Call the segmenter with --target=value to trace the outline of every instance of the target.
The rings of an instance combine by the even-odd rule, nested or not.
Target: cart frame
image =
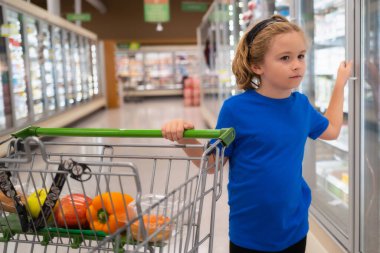
[[[8,215],[0,206],[1,224],[0,231],[3,235],[0,240],[6,243],[2,251],[7,252],[8,243],[13,242],[16,251],[20,243],[32,244],[31,253],[35,244],[46,246],[55,246],[57,252],[61,246],[67,246],[67,251],[86,248],[93,252],[105,251],[126,252],[180,252],[195,252],[208,240],[208,251],[212,253],[216,202],[221,197],[223,175],[224,149],[234,140],[234,129],[210,130],[185,130],[183,138],[193,138],[216,139],[212,144],[202,145],[179,145],[125,144],[67,143],[46,141],[39,137],[112,137],[135,138],[162,138],[161,130],[137,130],[81,128],[43,128],[31,126],[12,134],[13,138],[9,144],[7,158],[0,158],[0,186],[4,185],[8,187],[0,187],[6,196],[13,199],[21,228],[14,229]],[[119,182],[118,188],[124,196],[124,181],[131,180],[135,186],[134,211],[133,217],[129,217],[129,205],[122,200],[127,217],[123,226],[116,226],[116,230],[111,231],[111,220],[107,217],[107,233],[98,231],[83,229],[79,220],[79,211],[74,202],[72,195],[73,180],[78,181],[86,197],[85,181],[92,179],[96,185],[96,192],[100,197],[104,209],[105,201],[102,192],[107,192],[111,197],[110,190],[116,185],[116,177]],[[154,169],[152,173],[149,193],[154,194],[159,161],[168,161],[167,178],[163,185],[165,189],[160,199],[156,199],[146,208],[142,208],[143,189],[138,166],[131,160],[152,159]],[[40,210],[39,217],[32,217],[29,204],[21,203],[20,192],[15,190],[13,182],[22,183],[26,174],[32,189],[37,192],[36,179],[40,179],[47,194],[45,203],[37,197]],[[201,148],[203,152],[202,157],[187,157],[168,155],[125,155],[115,154],[115,150],[124,148],[154,148],[160,151],[164,148]],[[58,198],[62,189],[67,186],[78,224],[77,228],[73,229],[68,226],[68,221],[64,218],[64,227],[58,225],[55,211],[61,204]],[[177,161],[186,162],[186,180],[169,189],[172,166]],[[205,236],[201,235],[204,200],[209,193],[211,197],[211,213],[209,231]],[[84,154],[72,152],[64,153],[47,151],[49,147],[64,147],[90,148],[101,149],[101,154]],[[159,214],[159,208],[168,219],[151,233],[149,226],[145,224],[145,219]],[[200,169],[194,176],[189,175],[190,162],[194,160],[200,160]],[[86,199],[87,219],[92,229],[96,221],[87,218],[92,215],[89,210],[91,203]],[[207,175],[211,167],[215,168],[210,187],[206,189]],[[35,169],[37,157],[46,165],[45,169]],[[215,156],[215,163],[210,165],[208,161],[211,154]],[[169,237],[163,240],[156,239],[169,231]],[[58,189],[55,198],[50,198],[54,187]],[[27,191],[21,183],[22,195],[27,196]],[[113,211],[117,205],[110,198]],[[52,166],[58,166],[58,170],[51,170]],[[89,168],[99,168],[96,173]],[[138,232],[132,230],[138,224]],[[62,242],[62,238],[68,238],[68,242]],[[113,172],[117,168],[121,168],[120,172]],[[81,171],[77,175],[76,167]],[[51,200],[50,207],[46,204]]]

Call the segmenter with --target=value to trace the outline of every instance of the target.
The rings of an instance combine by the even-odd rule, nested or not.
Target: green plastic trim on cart
[[[121,137],[144,138],[163,138],[161,130],[141,129],[120,129],[98,128],[43,128],[35,126],[30,126],[12,134],[13,137],[24,139],[30,136],[52,136],[57,137],[61,136],[92,137]],[[235,137],[235,132],[233,128],[224,128],[226,129],[214,130],[198,130],[190,129],[184,131],[184,138],[192,138],[221,139],[223,145],[227,146],[231,144]]]
[[[0,242],[9,242],[15,234],[26,235],[35,235],[42,236],[42,240],[40,242],[41,245],[46,246],[50,244],[53,238],[70,238],[70,244],[71,248],[75,249],[80,248],[81,243],[85,240],[96,240],[100,241],[110,235],[102,231],[98,231],[83,229],[70,229],[53,227],[49,227],[43,228],[37,231],[30,230],[29,232],[23,232],[20,224],[19,219],[17,214],[12,213],[8,215],[0,218]],[[115,250],[122,249],[123,245],[127,244],[131,245],[135,245],[139,242],[135,240],[130,236],[123,235],[119,243],[121,245],[116,245],[116,241],[114,246]],[[164,247],[166,244],[166,242],[162,241],[158,242],[152,242],[148,244],[154,246],[158,247]],[[125,252],[120,250],[119,250],[119,252]]]

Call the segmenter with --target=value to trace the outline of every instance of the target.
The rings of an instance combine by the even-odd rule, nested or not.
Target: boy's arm
[[[351,73],[352,61],[347,62],[342,62],[339,67],[336,81],[329,105],[324,116],[329,120],[329,124],[327,128],[322,134],[319,138],[326,140],[333,140],[338,138],[343,122],[343,114],[344,92],[344,88]]]
[[[194,139],[184,139],[183,134],[184,130],[189,129],[194,129],[194,124],[190,122],[179,119],[174,120],[170,121],[163,125],[161,130],[162,130],[163,137],[172,141],[176,141],[180,144],[202,144],[198,140]],[[203,153],[203,150],[196,148],[183,148],[188,157],[201,157]],[[215,164],[215,159],[213,155],[210,154],[208,164]],[[200,168],[200,160],[192,160],[193,164]],[[213,173],[214,169],[210,169],[207,173]],[[224,163],[228,160],[225,158]]]
[[[197,148],[196,149],[192,148],[183,148],[184,152],[190,157],[201,157],[203,153],[203,152],[201,149]],[[202,143],[195,139],[181,139],[177,141],[180,144],[200,144]],[[213,154],[211,155],[210,155],[208,160],[208,164],[215,164],[215,155]],[[198,167],[199,168],[200,168],[201,162],[200,160],[192,160],[192,163]],[[211,168],[207,171],[208,174],[213,173],[215,172],[215,168]],[[227,157],[224,157],[223,165],[224,164],[225,165],[227,163],[228,159]]]

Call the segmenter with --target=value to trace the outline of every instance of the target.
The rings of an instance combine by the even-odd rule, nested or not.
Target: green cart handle
[[[13,137],[24,139],[31,136],[50,136],[59,137],[63,136],[82,137],[120,137],[143,138],[163,138],[161,130],[143,129],[121,129],[99,128],[43,128],[35,126],[30,126],[12,134]],[[184,138],[216,139],[220,139],[222,141],[223,145],[227,146],[231,144],[235,137],[235,132],[233,128],[224,128],[226,129],[214,130],[198,130],[190,129],[184,131]]]

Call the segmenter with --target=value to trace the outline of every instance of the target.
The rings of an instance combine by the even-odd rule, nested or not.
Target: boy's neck
[[[292,91],[291,89],[285,89],[287,90],[269,88],[269,87],[264,85],[260,87],[255,91],[262,95],[266,97],[278,99],[288,98],[291,95]]]

